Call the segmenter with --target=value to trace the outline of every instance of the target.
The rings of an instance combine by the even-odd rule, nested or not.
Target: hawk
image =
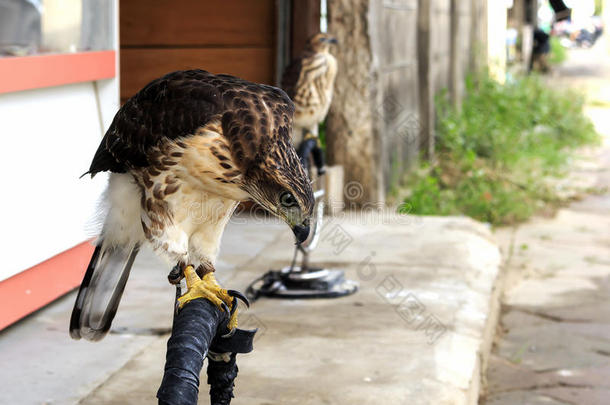
[[[325,118],[328,112],[332,98],[335,78],[337,71],[337,61],[329,52],[330,46],[338,42],[335,38],[325,33],[318,33],[308,40],[301,56],[293,61],[285,70],[282,80],[282,87],[293,101],[295,105],[295,114],[294,118],[295,134],[298,138],[302,134],[304,142],[300,146],[304,148],[313,149],[313,155],[319,174],[323,174],[323,165],[322,154],[318,140],[318,126]],[[299,153],[300,156],[308,156],[308,153]],[[304,160],[303,164],[307,167],[308,162]]]
[[[100,340],[107,333],[117,309],[132,264],[140,246],[148,242],[155,251],[182,269],[192,264],[206,282],[207,296],[220,307],[231,306],[232,298],[214,279],[214,265],[223,231],[239,201],[253,200],[291,227],[299,243],[309,235],[309,223],[314,201],[310,182],[290,141],[295,106],[283,90],[274,87],[253,83],[228,75],[215,75],[202,70],[176,71],[151,82],[123,105],[103,138],[87,173],[93,177],[100,172],[110,172],[108,186],[103,198],[107,206],[107,212],[95,251],[80,287],[71,318],[70,335],[76,339]]]

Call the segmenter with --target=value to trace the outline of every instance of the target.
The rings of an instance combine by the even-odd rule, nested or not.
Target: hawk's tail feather
[[[84,338],[91,341],[101,340],[108,332],[119,305],[131,268],[139,249],[137,244],[131,247],[117,246],[106,246],[103,240],[99,240],[80,287],[78,293],[71,317],[70,326],[70,336],[74,339]]]

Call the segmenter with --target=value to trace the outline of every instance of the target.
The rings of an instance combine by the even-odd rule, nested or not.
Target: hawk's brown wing
[[[282,81],[282,87],[288,94],[291,99],[298,105],[305,104],[307,101],[302,99],[316,78],[326,73],[328,69],[328,65],[324,55],[318,54],[311,54],[307,53],[295,60],[285,69]]]
[[[148,166],[147,150],[167,140],[171,140],[194,133],[197,128],[206,124],[222,110],[219,90],[209,82],[215,76],[205,71],[177,71],[169,74],[150,83],[125,103],[118,112],[103,139],[93,159],[89,172],[93,175],[101,171],[125,172],[129,168]]]
[[[291,62],[285,69],[282,77],[281,86],[291,99],[294,99],[296,92],[296,88],[301,74],[303,58],[299,57]]]
[[[214,119],[222,120],[223,135],[230,141],[231,152],[237,162],[243,167],[249,162],[264,159],[271,145],[278,143],[280,138],[289,138],[294,106],[286,94],[281,90],[274,87],[252,83],[229,75],[215,75],[202,70],[190,70],[173,72],[150,83],[127,101],[114,118],[95,155],[88,173],[92,175],[102,171],[124,172],[131,168],[145,167],[149,165],[147,155],[150,149],[170,140],[193,135],[197,129],[204,126]]]

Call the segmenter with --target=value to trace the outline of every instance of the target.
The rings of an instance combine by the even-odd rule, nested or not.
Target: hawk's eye
[[[280,201],[281,205],[287,208],[298,205],[296,200],[292,194],[288,192],[283,192],[280,197]]]

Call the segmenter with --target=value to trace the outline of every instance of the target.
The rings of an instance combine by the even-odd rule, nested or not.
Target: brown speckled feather
[[[310,131],[324,119],[329,109],[332,97],[334,82],[337,70],[336,60],[329,52],[328,46],[329,36],[322,33],[310,38],[302,54],[286,67],[282,79],[282,87],[293,101],[296,107],[294,122],[296,127],[309,129]]]
[[[98,149],[89,170],[92,176],[101,171],[110,171],[107,191],[101,198],[107,209],[96,252],[88,268],[75,304],[69,331],[74,338],[101,339],[109,330],[134,259],[140,246],[147,241],[157,253],[174,264],[192,264],[202,274],[214,271],[214,263],[219,251],[223,231],[239,201],[252,199],[269,212],[284,220],[293,230],[300,241],[305,237],[314,203],[311,185],[289,140],[292,129],[294,106],[282,89],[251,83],[231,76],[211,74],[200,69],[171,73],[150,83],[133,97],[119,110]]]
[[[198,136],[198,131],[215,122],[221,123],[217,129],[227,141],[232,162],[221,162],[221,167],[234,177],[239,169],[246,182],[261,178],[261,171],[275,171],[277,177],[291,177],[295,186],[293,191],[308,210],[313,203],[307,177],[290,143],[294,105],[284,91],[275,87],[253,83],[228,75],[215,75],[202,70],[190,70],[173,72],[152,82],[127,101],[117,114],[99,146],[88,173],[92,176],[101,171],[122,172],[154,166],[156,171],[164,169],[163,161],[172,162],[177,160],[164,155],[167,143],[185,142],[189,137]],[[211,151],[219,160],[226,159],[219,146]]]
[[[304,56],[301,56],[296,58],[286,67],[282,76],[281,86],[286,92],[291,99],[294,99],[297,89],[297,85],[299,81],[301,74]]]

